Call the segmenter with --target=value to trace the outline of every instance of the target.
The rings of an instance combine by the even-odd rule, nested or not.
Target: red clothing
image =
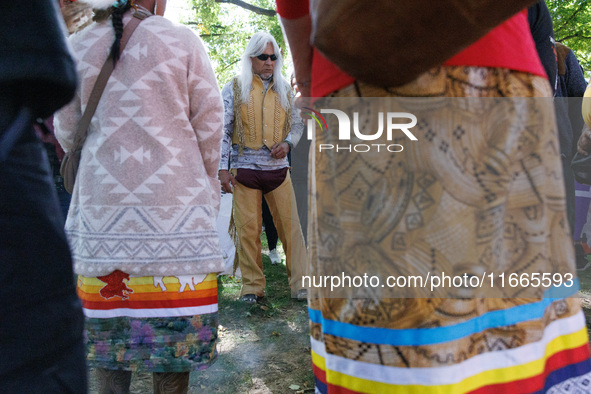
[[[445,65],[460,66],[473,66],[503,68],[530,73],[536,75],[547,76],[537,53],[527,17],[527,9],[498,26],[475,43],[445,62]]]
[[[315,48],[314,49],[312,68],[312,74],[311,97],[323,97],[330,93],[340,89],[353,83],[355,79],[350,76],[341,70],[327,59]]]
[[[471,46],[449,59],[443,64],[451,66],[474,66],[504,68],[520,71],[542,76],[546,76],[545,72],[536,51],[535,45],[531,35],[527,18],[527,9],[501,24]],[[312,82],[311,93],[312,97],[321,97],[353,83],[354,79],[339,69],[315,49],[313,58],[312,71]],[[309,0],[277,0],[277,11],[283,18],[296,19],[307,15],[309,11]]]
[[[276,0],[277,9],[277,13],[281,15],[283,18],[290,19],[296,19],[304,16],[309,13],[309,0],[286,0],[284,1],[280,0]]]

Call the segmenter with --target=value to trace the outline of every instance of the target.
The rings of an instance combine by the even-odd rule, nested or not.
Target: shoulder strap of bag
[[[86,139],[90,122],[95,112],[107,82],[114,68],[112,57],[110,54],[102,68],[98,76],[90,96],[83,115],[80,121],[76,132],[72,151],[77,151],[81,149]],[[120,53],[122,53],[129,39],[141,21],[153,15],[143,10],[139,9],[134,13],[133,17],[125,27],[120,42]]]

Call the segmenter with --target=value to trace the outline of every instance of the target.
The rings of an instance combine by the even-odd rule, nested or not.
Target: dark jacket
[[[565,154],[565,159],[570,162],[576,151],[576,144],[580,136],[584,123],[581,113],[582,98],[585,92],[587,85],[582,68],[572,50],[566,46],[558,42],[556,43],[557,57],[557,80],[555,97],[560,98],[569,98],[564,100],[557,100],[562,102],[559,112],[557,102],[557,121],[559,129],[559,135],[561,147],[561,153]]]
[[[567,212],[571,233],[574,231],[575,217],[575,180],[570,164],[576,152],[576,145],[581,133],[584,124],[581,112],[582,100],[587,84],[582,70],[573,52],[568,47],[556,42],[557,56],[557,77],[554,103],[555,105],[561,156],[563,165],[563,173],[565,184],[567,207]]]
[[[556,86],[556,78],[557,72],[555,44],[552,19],[548,8],[544,0],[540,0],[528,8],[528,19],[532,35],[535,43],[536,49],[553,91],[554,93]]]
[[[65,44],[64,34],[58,21],[57,0],[28,0],[24,1],[3,1],[0,5],[0,147],[3,151],[0,168],[0,391],[9,392],[86,393],[86,368],[82,336],[84,319],[80,302],[76,294],[70,251],[63,229],[61,215],[43,147],[33,128],[33,118],[47,116],[69,101],[75,93],[76,81],[74,64]]]
[[[26,1],[3,1],[0,6],[0,92],[6,92],[6,88],[11,88],[15,100],[19,100],[18,105],[25,103],[32,108],[34,116],[43,118],[47,117],[70,101],[75,93],[77,79],[75,65],[65,43],[65,27],[62,20],[55,21],[59,13],[56,0],[28,0]]]
[[[570,166],[571,161],[576,151],[575,145],[581,132],[582,127],[581,102],[571,97],[582,97],[586,85],[582,71],[574,55],[569,49],[555,42],[552,19],[548,8],[544,0],[541,0],[528,8],[528,18],[532,34],[540,60],[547,74],[554,93],[557,124],[564,182],[568,221],[572,233],[574,229],[575,213],[575,196],[574,175]],[[557,44],[560,49],[560,55],[557,51]]]

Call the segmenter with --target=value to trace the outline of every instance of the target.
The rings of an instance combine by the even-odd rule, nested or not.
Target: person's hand
[[[577,144],[577,152],[583,155],[586,156],[590,153],[591,153],[591,129],[586,124],[583,129],[580,137]]]
[[[290,145],[286,142],[280,142],[282,143],[277,143],[272,146],[271,153],[271,157],[272,157],[276,159],[282,159],[286,157],[290,150]]]
[[[233,175],[227,170],[219,170],[218,175],[218,180],[219,178],[221,184],[222,190],[223,191],[227,193],[232,193],[232,187],[236,185],[236,181]]]

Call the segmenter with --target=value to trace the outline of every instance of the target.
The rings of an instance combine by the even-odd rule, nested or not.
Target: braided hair
[[[115,67],[120,57],[120,49],[121,39],[123,32],[123,16],[132,6],[132,0],[116,0],[107,10],[95,10],[94,21],[101,21],[106,20],[110,15],[112,18],[112,23],[115,34],[115,39],[111,47],[110,54],[113,60],[113,64]]]
[[[111,54],[113,61],[113,65],[115,66],[120,57],[120,43],[123,32],[123,14],[131,8],[131,0],[125,0],[120,2],[121,6],[113,7],[112,14],[112,22],[115,32],[115,39],[111,47]]]

